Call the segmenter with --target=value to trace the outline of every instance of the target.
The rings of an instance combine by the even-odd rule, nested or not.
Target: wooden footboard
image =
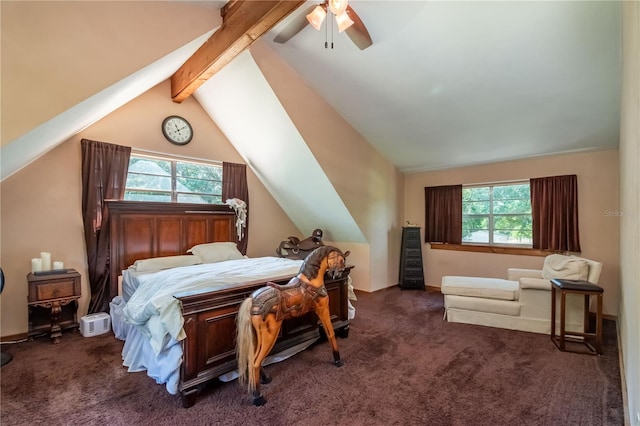
[[[184,321],[184,327],[187,337],[183,341],[183,359],[179,386],[183,407],[191,407],[195,402],[198,390],[203,384],[221,375],[237,369],[235,349],[236,316],[241,302],[255,290],[265,285],[264,281],[218,291],[178,297],[181,302]],[[348,266],[339,278],[325,277],[325,285],[329,294],[331,317],[336,334],[341,337],[347,337],[349,328],[348,311],[348,276],[353,266]],[[277,353],[299,344],[316,340],[320,335],[320,325],[315,313],[311,312],[301,317],[288,320],[283,323],[280,337],[271,353]],[[271,281],[283,284],[287,283],[291,277],[285,277]]]

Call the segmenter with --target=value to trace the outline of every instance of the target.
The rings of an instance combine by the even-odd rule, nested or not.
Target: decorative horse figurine
[[[316,313],[320,320],[333,350],[334,365],[341,367],[343,363],[340,357],[329,311],[329,298],[324,283],[325,272],[335,279],[344,270],[345,260],[349,252],[344,253],[333,246],[321,246],[309,254],[304,261],[297,275],[285,285],[280,285],[270,282],[265,286],[255,291],[240,306],[237,318],[237,356],[240,385],[246,385],[252,397],[253,404],[259,406],[267,402],[260,392],[260,384],[268,383],[271,379],[263,372],[262,363],[275,344],[283,320],[303,315],[312,310]]]

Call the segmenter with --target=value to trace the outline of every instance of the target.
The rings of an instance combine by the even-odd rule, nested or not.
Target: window
[[[141,201],[196,203],[214,204],[222,202],[222,166],[214,163],[196,162],[163,157],[138,154],[131,154],[125,190],[124,200]]]
[[[528,181],[517,183],[462,187],[462,244],[516,245],[517,246],[532,247],[532,220],[530,194],[530,185]]]

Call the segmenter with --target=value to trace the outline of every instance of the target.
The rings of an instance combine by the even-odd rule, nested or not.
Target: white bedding
[[[177,294],[188,294],[216,290],[247,282],[285,276],[292,276],[298,273],[303,261],[276,257],[263,257],[259,258],[249,258],[181,267],[164,270],[152,273],[136,274],[137,288],[126,303],[123,311],[127,322],[141,326],[150,339],[151,346],[156,354],[160,353],[165,342],[170,338],[180,341],[186,337],[183,327],[183,320],[178,299],[173,296]],[[129,278],[124,270],[123,275],[125,281]]]

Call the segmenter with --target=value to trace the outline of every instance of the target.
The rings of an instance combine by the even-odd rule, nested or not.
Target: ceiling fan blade
[[[275,42],[280,43],[284,43],[293,37],[303,29],[309,24],[307,20],[306,15],[310,13],[317,5],[312,5],[304,11],[304,13],[295,16],[273,40]]]
[[[355,23],[345,30],[345,31],[354,44],[359,48],[363,50],[372,45],[372,40],[366,27],[360,18],[350,5],[348,5],[346,11],[351,20]]]

